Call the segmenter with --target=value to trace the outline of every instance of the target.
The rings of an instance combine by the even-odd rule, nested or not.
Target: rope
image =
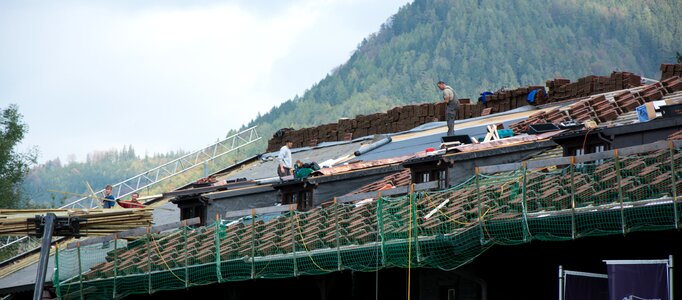
[[[319,266],[314,260],[310,254],[310,250],[308,250],[308,248],[306,244],[305,239],[303,236],[300,224],[298,219],[298,215],[294,213],[294,217],[299,233],[300,238],[301,236],[302,243],[306,251],[306,255],[310,258],[311,262],[320,270],[326,272],[331,272],[331,270],[327,270]]]
[[[161,254],[161,253],[158,247],[158,244],[154,238],[154,234],[150,234],[151,240],[159,257],[166,267],[169,272],[180,281],[184,283],[186,283],[185,280],[179,277],[172,271],[170,267],[165,260]]]
[[[436,209],[439,213],[441,215],[450,220],[451,222],[456,223],[462,225],[468,225],[472,223],[468,222],[464,222],[458,221],[445,214],[439,209],[437,207],[431,200],[431,198],[426,192],[425,195],[430,205]]]

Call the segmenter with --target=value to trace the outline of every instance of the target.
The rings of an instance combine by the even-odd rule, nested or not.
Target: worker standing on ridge
[[[453,89],[444,82],[440,80],[437,85],[440,90],[443,91],[443,99],[447,106],[446,109],[446,120],[448,129],[447,136],[451,136],[454,135],[454,122],[456,117],[459,110],[459,102]]]
[[[284,144],[280,149],[278,156],[278,160],[279,164],[278,167],[277,172],[280,178],[286,176],[291,175],[293,167],[291,151],[290,148],[294,145],[290,140],[286,140]]]
[[[115,206],[116,202],[115,203],[115,198],[112,194],[113,187],[111,185],[107,185],[105,188],[104,194],[104,198],[109,200],[103,200],[103,208],[111,208]]]

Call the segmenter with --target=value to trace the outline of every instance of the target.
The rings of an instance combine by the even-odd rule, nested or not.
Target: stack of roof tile
[[[562,122],[573,119],[583,122],[590,120],[594,121],[599,124],[614,120],[624,113],[632,111],[638,106],[648,102],[661,99],[666,95],[671,92],[677,91],[678,87],[682,89],[682,82],[678,77],[674,77],[667,80],[665,83],[659,82],[645,86],[637,92],[625,91],[613,95],[613,101],[609,99],[603,94],[584,98],[578,100],[564,109],[556,109],[546,112],[541,112],[531,115],[528,119],[509,125],[515,134],[523,133],[527,131],[529,125],[544,123],[551,123],[557,125]]]
[[[370,115],[359,115],[354,119],[342,119],[337,123],[327,124],[315,127],[305,128],[297,130],[281,130],[269,140],[267,151],[277,151],[287,139],[292,141],[295,147],[303,147],[314,146],[321,142],[338,141],[350,140],[355,137],[359,137],[376,134],[390,133],[404,131],[426,123],[445,119],[445,103],[425,103],[423,104],[411,105],[396,107],[391,109],[385,113],[377,113]]]
[[[669,94],[665,87],[663,87],[662,83],[658,82],[657,83],[651,84],[644,87],[643,89],[636,93],[636,97],[640,97],[646,102],[650,102],[656,100],[660,100],[664,95]]]
[[[361,187],[350,194],[364,193],[368,192],[379,191],[401,186],[408,186],[411,182],[411,173],[409,169],[405,169],[399,172],[385,177],[380,180]]]
[[[377,113],[370,115],[359,115],[354,119],[343,119],[336,123],[329,124],[296,130],[284,129],[277,132],[268,142],[267,151],[277,151],[282,145],[285,140],[290,140],[294,143],[294,147],[305,147],[314,146],[321,142],[338,141],[345,141],[364,136],[376,134],[393,133],[408,130],[428,122],[445,120],[445,103],[426,103],[396,107],[384,113]],[[460,120],[481,116],[484,109],[490,109],[492,113],[502,112],[517,108],[528,104],[528,95],[534,90],[543,90],[535,95],[533,104],[539,105],[551,102],[584,97],[606,92],[641,86],[641,76],[627,72],[612,72],[610,76],[589,76],[581,78],[574,83],[562,78],[547,81],[546,84],[549,89],[549,95],[542,86],[531,86],[523,87],[512,90],[502,90],[486,97],[485,106],[481,102],[474,104],[467,103],[467,99],[461,99],[460,109],[456,118]],[[665,91],[664,86],[660,84],[645,95],[636,95],[647,99],[658,96],[657,91],[661,90]],[[614,115],[609,112],[594,113],[598,118],[611,119]],[[565,114],[556,113],[549,118],[557,121],[565,119]],[[670,86],[675,89],[682,88],[682,83],[675,81],[671,81]],[[628,107],[634,104],[630,100]]]
[[[672,133],[667,139],[668,140],[682,140],[682,130]]]
[[[661,64],[660,68],[661,72],[661,81],[662,81],[671,77],[676,76],[682,77],[682,64]]]
[[[541,90],[541,92],[536,93],[533,104],[538,105],[543,104],[547,102],[547,95],[543,86],[529,86],[525,87],[521,87],[513,90],[504,90],[498,91],[486,97],[485,106],[487,108],[492,108],[492,113],[506,111],[520,107],[528,104],[528,96],[532,91]]]
[[[669,93],[677,92],[682,90],[682,80],[681,75],[679,76],[672,76],[665,79],[661,81],[661,83],[666,89]]]
[[[545,83],[549,89],[549,102],[553,102],[608,92],[636,87],[641,85],[641,76],[628,72],[612,72],[610,76],[595,76],[593,75],[579,78],[577,82],[570,83],[570,80],[562,79],[549,80]]]

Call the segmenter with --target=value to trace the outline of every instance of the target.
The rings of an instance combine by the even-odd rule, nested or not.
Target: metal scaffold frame
[[[120,182],[112,185],[114,197],[117,199],[121,198],[180,174],[184,173],[218,158],[255,142],[261,139],[256,130],[257,125],[232,135],[211,145],[185,155],[181,157]],[[58,208],[81,208],[85,209],[94,208],[99,206],[99,201],[91,197],[83,197]],[[0,237],[0,249],[25,240],[30,237]],[[95,192],[95,195],[104,193],[104,189]]]

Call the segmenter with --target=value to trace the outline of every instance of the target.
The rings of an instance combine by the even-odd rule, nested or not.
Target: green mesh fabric
[[[264,278],[280,278],[331,273],[341,270],[372,271],[387,267],[455,269],[471,261],[493,245],[513,245],[538,240],[562,241],[582,237],[679,228],[680,203],[677,196],[682,187],[682,152],[678,148],[654,152],[531,170],[523,166],[515,171],[496,174],[478,174],[460,185],[446,190],[411,193],[402,197],[386,198],[352,204],[337,204],[304,212],[291,211],[272,218],[244,218],[233,222],[219,221],[201,228],[184,228],[160,235],[150,234],[128,243],[122,240],[58,251],[54,282],[60,299],[111,299],[133,294],[144,294],[208,284]]]

